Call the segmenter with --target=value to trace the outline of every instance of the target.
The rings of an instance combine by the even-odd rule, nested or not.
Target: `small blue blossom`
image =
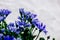
[[[15,33],[18,34],[20,33],[21,29],[17,29]]]
[[[21,21],[24,21],[25,20],[24,16],[23,17],[19,17],[17,18]]]
[[[31,19],[35,18],[37,15],[36,14],[32,14],[30,15]]]
[[[4,20],[5,18],[6,17],[0,16],[0,21]]]
[[[28,15],[32,13],[30,12],[24,11],[24,8],[20,8],[19,10],[20,14],[24,15]]]
[[[14,23],[11,23],[8,25],[14,27]]]
[[[26,16],[29,15],[30,17],[31,13],[31,12],[26,11],[26,13],[24,9],[24,11]]]
[[[37,15],[36,14],[32,14],[31,12],[26,11],[22,8],[20,9],[19,10],[19,11],[21,14],[26,16],[26,20],[27,19],[31,18],[32,19],[36,17]]]
[[[46,35],[48,31],[45,29],[43,31]]]
[[[26,21],[27,20],[30,18],[28,14],[26,17]]]
[[[24,14],[24,9],[22,8],[20,9],[19,10],[19,11],[21,15]]]
[[[7,15],[11,13],[12,12],[7,9],[0,9],[0,15],[4,15],[9,16]]]
[[[7,35],[8,36],[4,36],[4,40],[14,40],[14,37]]]
[[[16,21],[16,24],[21,27],[21,26],[26,27],[30,27],[32,25],[29,23],[27,23],[23,21],[22,22],[18,21]]]
[[[3,35],[2,32],[1,34],[0,32],[0,39]]]
[[[38,26],[39,30],[44,30],[46,26],[47,25],[41,25],[43,26],[40,25]]]
[[[38,29],[43,31],[44,30],[45,30],[46,25],[43,25],[43,23],[39,23],[38,19],[34,19],[37,15],[36,14],[32,14],[31,12],[26,11],[22,8],[18,10],[20,11],[18,12],[22,13],[23,16],[24,14],[26,19],[24,20],[32,19],[32,21],[31,21],[33,25],[37,26]],[[24,26],[28,24],[27,22],[27,24],[23,22],[21,23],[24,23]],[[17,19],[22,19],[20,17]],[[23,17],[22,16],[22,18],[23,18]],[[29,23],[29,25],[30,25],[30,24]],[[45,33],[46,33],[46,32],[45,31]]]
[[[4,19],[12,12],[6,9],[0,9],[0,21],[4,20]]]
[[[31,24],[29,23],[25,23],[24,26],[27,27],[31,27]]]
[[[38,19],[33,19],[32,21],[32,25],[33,23],[36,27],[37,26],[38,29],[43,31],[44,30],[45,30],[45,27],[47,26],[42,24],[44,23],[39,23]],[[45,35],[47,33],[44,31]]]
[[[11,32],[15,32],[17,29],[14,25],[14,23],[10,23],[7,27],[9,31],[10,30]]]
[[[4,34],[0,33],[0,40],[2,40],[3,35]]]
[[[14,23],[11,23],[7,26],[8,30],[12,31],[10,32],[16,32],[14,33],[19,34],[21,30],[22,32],[24,30],[23,27],[20,27],[21,24],[19,24],[21,23],[16,21],[15,23],[17,26],[14,25]]]
[[[22,26],[24,23],[25,22],[16,21],[15,22],[18,26]]]
[[[34,24],[36,26],[40,25],[39,24],[39,23],[38,19],[34,19],[32,20],[32,24]]]
[[[24,30],[24,27],[22,27],[24,23],[23,23],[19,21],[15,21],[16,27],[18,27],[18,30],[17,28],[16,33],[20,33],[19,32]]]

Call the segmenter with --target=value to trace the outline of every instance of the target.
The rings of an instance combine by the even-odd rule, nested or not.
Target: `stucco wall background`
[[[4,8],[2,9],[8,9],[12,11],[12,13],[7,17],[6,21],[9,21],[6,23],[14,22],[14,20],[16,20],[19,14],[18,10],[20,9],[18,8],[24,8],[24,9],[32,12],[37,14],[38,16],[36,17],[40,19],[39,20],[45,24],[46,24],[46,29],[48,30],[48,34],[46,34],[51,36],[52,37],[50,38],[55,37],[57,39],[55,40],[60,40],[60,0],[0,0],[0,9]],[[41,35],[47,37],[43,34],[45,33],[41,33],[40,37]],[[51,40],[53,39],[51,39],[49,39]],[[36,33],[37,33],[37,32],[36,31]]]

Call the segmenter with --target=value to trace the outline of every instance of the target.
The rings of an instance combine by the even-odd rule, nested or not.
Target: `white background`
[[[60,40],[60,0],[0,0],[0,9],[4,8],[2,9],[8,9],[12,11],[12,13],[8,16],[6,20],[8,22],[6,23],[14,22],[14,20],[16,20],[19,14],[19,10],[18,12],[19,8],[23,8],[28,11],[30,11],[38,15],[37,17],[38,17],[40,21],[47,25],[46,28],[48,31],[47,37],[49,35],[52,37],[50,38],[55,37],[57,39],[55,40]],[[41,35],[46,37],[43,32],[42,34],[41,32]],[[50,40],[52,40],[51,38]],[[36,33],[37,33],[37,32],[36,31]]]

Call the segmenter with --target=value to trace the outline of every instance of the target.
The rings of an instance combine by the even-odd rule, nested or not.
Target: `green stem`
[[[39,32],[35,40],[37,40],[39,36],[40,32]]]
[[[36,27],[33,33],[34,34],[37,29]]]

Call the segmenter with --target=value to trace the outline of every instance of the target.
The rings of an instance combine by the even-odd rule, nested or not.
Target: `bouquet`
[[[37,15],[32,13],[28,11],[25,11],[24,8],[20,8],[19,11],[20,17],[19,15],[17,19],[19,20],[15,21],[15,23],[11,22],[8,24],[7,24],[5,20],[7,17],[7,16],[12,12],[7,9],[0,9],[0,40],[36,40],[38,39],[40,33],[42,32],[46,33],[44,34],[46,35],[48,31],[46,29],[46,24],[45,26],[42,22],[38,22],[40,21],[36,18]],[[38,35],[32,35],[34,34],[36,30],[40,30],[39,31]],[[39,40],[45,40],[45,38],[44,37],[40,37]],[[47,38],[47,40],[51,37],[49,35]],[[55,40],[54,37],[53,40]],[[32,31],[33,31],[33,32],[32,33]],[[35,38],[36,39],[34,39],[34,38]]]

